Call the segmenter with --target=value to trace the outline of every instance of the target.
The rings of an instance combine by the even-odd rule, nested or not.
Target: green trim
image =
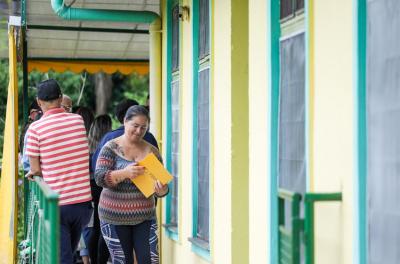
[[[270,108],[269,113],[270,121],[269,136],[270,140],[269,155],[270,170],[269,185],[269,199],[270,203],[269,205],[270,221],[268,226],[269,230],[269,239],[270,263],[278,263],[278,198],[277,182],[278,172],[278,135],[279,101],[279,78],[280,74],[279,55],[280,22],[280,14],[279,1],[272,0],[268,0],[267,7],[267,14],[269,31],[267,43],[268,47],[267,54],[270,58],[267,62],[268,67],[269,85],[270,93],[269,102]]]
[[[278,213],[279,217],[279,263],[289,263],[296,264],[301,263],[301,242],[300,235],[303,230],[304,222],[300,217],[301,194],[282,189],[278,189],[279,211]],[[290,215],[291,219],[285,224],[285,203],[290,205]]]
[[[26,25],[26,0],[21,0],[21,23],[22,27],[25,27]]]
[[[139,34],[149,34],[149,30],[129,29],[106,28],[101,28],[81,27],[74,27],[58,26],[38,25],[26,25],[29,30],[35,29],[33,30],[48,30],[65,31],[69,31],[90,32],[101,32],[118,33]]]
[[[28,45],[26,35],[26,30],[23,26],[22,29],[22,35],[23,55],[22,63],[23,75],[23,118],[25,125],[28,121],[28,115],[29,117],[28,108],[28,68],[27,51],[27,47]]]
[[[211,240],[210,225],[209,226],[209,241],[202,243],[203,247],[197,242],[198,214],[198,139],[198,111],[197,107],[198,97],[198,78],[199,72],[208,68],[210,69],[209,62],[207,65],[207,60],[198,61],[199,37],[199,0],[192,0],[192,52],[193,60],[192,67],[193,81],[192,114],[193,118],[192,129],[192,238],[188,238],[192,245],[192,251],[206,260],[211,262],[210,240]],[[209,212],[209,225],[211,222],[211,212]],[[211,1],[209,1],[210,9],[211,12]],[[207,244],[206,248],[203,244]],[[209,110],[209,115],[212,114]],[[199,64],[203,61],[202,65]],[[210,116],[209,116],[209,120],[211,120]]]
[[[171,90],[172,88],[171,84],[172,80],[172,20],[172,8],[173,6],[172,1],[167,1],[166,7],[167,31],[166,29],[167,37],[167,45],[166,64],[167,70],[166,77],[167,75],[166,94],[167,99],[166,130],[166,167],[170,172],[172,168],[172,154],[171,156],[172,146],[171,142],[172,134],[172,94]],[[166,218],[165,220],[167,225],[171,225],[171,214],[172,196],[172,192],[166,197]],[[169,238],[175,241],[179,240],[178,232],[174,232],[171,228],[165,228],[166,233]],[[169,187],[172,188],[172,183],[170,183]]]
[[[198,59],[198,45],[199,9],[199,0],[192,0],[192,51],[193,61],[192,65],[193,73],[193,83],[192,114],[193,118],[192,129],[192,237],[196,239],[196,235],[198,226],[198,164],[197,160],[198,158],[198,151],[197,142],[198,132],[197,134],[198,126],[197,122],[198,120],[197,116],[198,84],[198,72],[199,68]]]
[[[210,251],[199,246],[192,242],[191,248],[192,252],[193,252],[201,257],[207,261],[210,262],[212,261],[210,253]]]
[[[65,5],[64,0],[51,0],[51,5],[53,10],[55,14],[64,19],[69,20],[101,21],[123,22],[142,23],[151,23],[160,18],[157,13],[149,11],[117,10],[113,10],[81,8],[75,8]]]
[[[354,88],[356,89],[355,110],[355,116],[357,117],[356,140],[356,151],[355,158],[357,163],[354,182],[355,208],[358,208],[354,223],[354,235],[355,239],[354,246],[354,263],[364,264],[367,263],[367,204],[367,131],[366,94],[366,62],[367,16],[367,7],[366,0],[353,0],[354,11],[353,30],[355,38],[353,49],[354,59],[354,64],[353,68],[356,75],[354,79]]]
[[[248,63],[249,55],[249,47],[248,43],[249,35],[249,5],[248,1],[236,0],[231,2],[231,68],[231,123],[231,173],[232,177],[231,182],[231,196],[232,242],[231,260],[233,264],[242,263],[249,263],[249,140],[248,142],[249,134],[249,67]]]
[[[314,205],[316,202],[329,201],[342,201],[342,193],[306,193],[304,197],[305,209],[305,213],[304,230],[306,243],[305,250],[305,254],[306,264],[314,264],[315,261],[314,258]]]
[[[172,228],[167,225],[164,225],[166,235],[172,240],[177,241],[179,241],[178,231],[177,228]]]

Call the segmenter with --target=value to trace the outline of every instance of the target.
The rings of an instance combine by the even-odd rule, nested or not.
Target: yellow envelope
[[[150,153],[142,160],[138,162],[138,165],[145,167],[145,171],[144,174],[138,176],[131,181],[138,187],[138,188],[147,198],[154,193],[154,184],[156,180],[159,180],[162,184],[166,184],[172,180],[173,176],[165,169],[161,163],[153,153]]]

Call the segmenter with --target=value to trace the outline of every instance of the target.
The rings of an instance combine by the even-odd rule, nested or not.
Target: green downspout
[[[65,5],[63,0],[51,0],[51,5],[55,13],[60,17],[67,20],[77,20],[100,21],[127,22],[138,23],[151,23],[158,19],[159,19],[159,14],[149,11],[136,11],[116,10],[94,9],[78,8],[74,8]]]
[[[149,92],[150,90],[151,120],[150,129],[160,144],[161,141],[161,89],[162,85],[161,78],[161,40],[162,26],[160,17],[157,13],[149,11],[138,11],[95,9],[75,8],[65,5],[63,0],[51,0],[51,5],[55,13],[60,17],[67,20],[103,21],[118,22],[145,23],[150,24],[150,83]]]

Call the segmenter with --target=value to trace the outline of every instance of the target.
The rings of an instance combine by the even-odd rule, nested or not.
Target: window
[[[198,55],[199,61],[209,55],[210,46],[209,48],[210,39],[209,34],[210,36],[209,13],[209,1],[207,0],[199,0],[199,34],[198,32],[199,37],[198,50],[199,50]]]
[[[179,6],[177,3],[172,10],[172,60],[172,71],[174,72],[179,71]]]
[[[209,76],[209,68],[205,68],[199,72],[198,77],[197,115],[197,183],[198,187],[197,212],[197,224],[196,237],[207,242],[209,241],[209,168],[209,142]]]
[[[296,14],[304,9],[304,0],[281,0],[280,3],[280,19],[283,20],[289,19],[295,16],[296,16]]]
[[[366,140],[367,154],[366,196],[367,248],[366,252],[368,263],[400,263],[400,256],[397,246],[400,242],[400,206],[399,201],[400,191],[400,127],[399,123],[400,117],[400,47],[398,43],[398,30],[400,26],[400,17],[398,13],[400,2],[396,0],[387,0],[385,1],[367,1],[366,58]]]
[[[280,39],[279,52],[280,56],[279,97],[278,138],[278,187],[284,189],[302,194],[306,192],[306,128],[305,79],[306,75],[305,60],[305,50],[304,15],[295,16],[295,8],[299,1],[293,1],[281,0],[281,17],[286,11],[290,9],[290,16],[286,16],[284,20],[281,19],[281,28],[282,35]],[[289,224],[291,217],[291,210],[289,202],[285,202],[285,225]],[[299,213],[303,214],[303,210]]]
[[[170,53],[168,70],[169,74],[168,79],[169,84],[168,99],[168,132],[167,130],[169,143],[167,146],[167,166],[174,178],[170,186],[170,193],[167,199],[167,207],[166,220],[167,234],[169,234],[171,238],[177,239],[179,215],[178,211],[179,205],[179,184],[180,136],[180,92],[179,45],[179,40],[180,36],[179,29],[179,7],[176,0],[170,9],[169,24],[171,29],[171,33],[169,37],[168,44]]]
[[[280,44],[280,70],[281,74],[280,81],[279,127],[279,187],[296,192],[304,193],[306,189],[305,145],[305,43],[304,32],[292,37],[282,40]]]
[[[209,226],[210,212],[209,190],[210,184],[210,21],[210,4],[209,0],[194,0],[193,29],[193,36],[194,40],[193,57],[197,58],[193,63],[194,75],[193,92],[193,164],[193,231],[192,236],[189,240],[193,243],[193,248],[200,254],[206,258],[210,257],[210,230]]]

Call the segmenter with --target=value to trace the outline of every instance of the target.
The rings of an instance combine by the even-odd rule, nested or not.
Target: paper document
[[[142,160],[138,162],[138,165],[145,167],[145,171],[144,174],[138,176],[131,181],[138,187],[138,188],[147,198],[154,193],[154,185],[156,180],[158,180],[164,185],[170,182],[174,177],[165,169],[161,163],[153,153],[150,153]]]

